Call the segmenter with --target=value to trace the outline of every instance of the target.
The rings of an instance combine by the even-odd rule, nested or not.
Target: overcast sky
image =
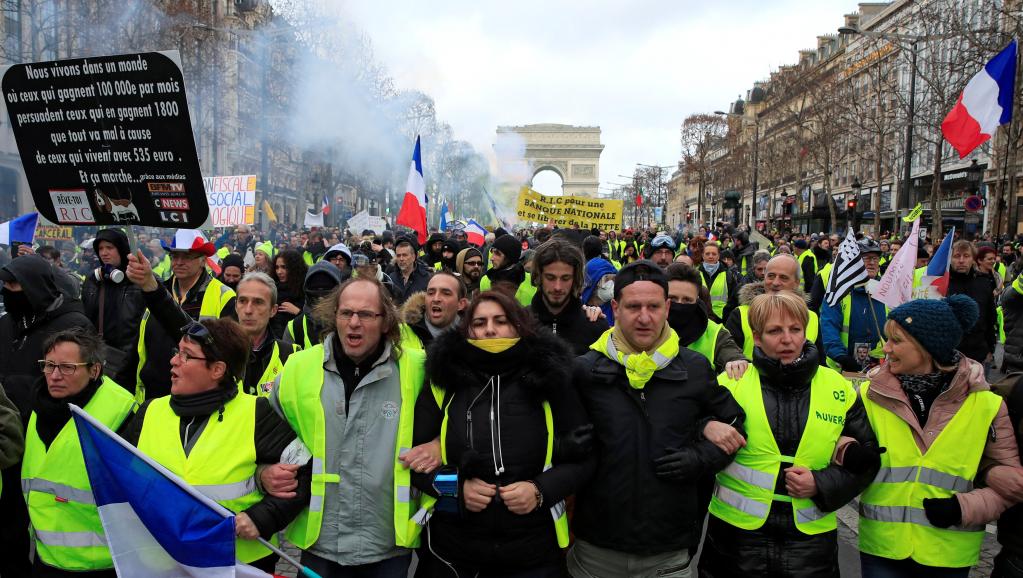
[[[843,15],[858,8],[852,0],[720,0],[711,3],[704,0],[499,0],[352,0],[343,7],[371,37],[379,59],[386,64],[400,87],[421,89],[435,98],[438,117],[451,124],[456,134],[492,157],[496,126],[549,123],[601,126],[604,149],[600,165],[601,185],[624,181],[620,174],[630,175],[636,162],[654,165],[676,165],[680,152],[679,125],[688,114],[721,110],[778,66],[797,62],[799,49],[816,47],[816,35],[834,33],[843,22]]]

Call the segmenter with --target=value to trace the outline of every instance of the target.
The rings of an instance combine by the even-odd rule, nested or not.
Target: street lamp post
[[[754,113],[754,124],[755,130],[753,148],[753,164],[751,190],[751,203],[754,208],[753,216],[750,223],[751,230],[755,228],[756,210],[756,204],[758,185],[759,153],[759,139],[760,135],[759,126],[759,113]],[[735,113],[730,113],[718,110],[713,114],[725,116],[742,116]]]

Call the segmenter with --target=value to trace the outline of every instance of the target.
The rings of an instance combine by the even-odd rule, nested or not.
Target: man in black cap
[[[218,277],[223,284],[235,291],[239,282],[244,274],[245,267],[243,258],[240,254],[232,253],[222,259],[221,264],[221,272]]]
[[[522,250],[520,241],[514,236],[506,234],[496,238],[491,249],[490,263],[491,267],[480,281],[480,291],[487,291],[497,284],[506,284],[509,291],[514,290],[514,297],[525,307],[529,306],[536,289],[532,284],[531,277],[519,262]]]
[[[575,544],[566,559],[572,576],[686,575],[690,560],[689,549],[699,543],[702,524],[697,488],[698,482],[724,468],[741,445],[741,433],[733,428],[728,435],[734,437],[727,453],[699,435],[698,425],[710,420],[742,425],[745,415],[726,388],[720,387],[710,364],[705,356],[680,346],[679,339],[668,323],[669,293],[667,274],[653,261],[641,260],[623,267],[616,277],[613,301],[615,326],[605,332],[585,355],[576,358],[573,381],[593,423],[599,460],[598,471],[576,496],[574,515]]]
[[[101,264],[87,275],[83,284],[81,298],[86,315],[97,329],[99,335],[106,345],[104,371],[109,376],[123,386],[133,389],[135,367],[126,367],[125,362],[129,351],[136,347],[140,323],[146,308],[140,288],[127,280],[125,274],[130,247],[126,235],[119,229],[101,229],[93,242],[93,248]]]

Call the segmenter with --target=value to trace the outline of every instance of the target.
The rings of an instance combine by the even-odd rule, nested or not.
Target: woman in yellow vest
[[[749,316],[755,344],[753,364],[738,381],[721,374],[719,380],[745,411],[746,444],[737,452],[733,463],[717,474],[717,481],[709,509],[711,514],[700,565],[700,576],[839,577],[836,510],[854,498],[872,480],[879,463],[875,438],[853,388],[839,373],[820,365],[818,349],[804,337],[809,312],[803,299],[788,291],[757,296],[750,306]],[[844,455],[845,465],[839,465],[835,458]],[[714,434],[705,432],[713,442]]]
[[[311,469],[309,465],[298,470],[298,483],[293,498],[287,499],[265,495],[254,482],[257,466],[285,461],[284,452],[297,439],[289,424],[275,413],[266,398],[240,393],[237,383],[245,370],[250,341],[234,320],[211,319],[193,323],[181,330],[183,335],[171,360],[171,395],[145,402],[122,434],[124,438],[200,491],[236,514],[236,553],[239,561],[272,573],[278,557],[255,539],[271,539],[297,517],[308,503]]]
[[[877,477],[860,498],[859,544],[864,577],[966,577],[978,559],[985,532],[985,524],[996,519],[1010,504],[991,488],[979,487],[989,465],[1019,466],[1018,449],[1004,402],[988,388],[982,366],[954,349],[978,318],[978,306],[968,295],[955,295],[943,300],[913,300],[890,311],[885,329],[889,338],[884,347],[887,362],[869,373],[870,383],[860,387],[860,395],[880,444],[886,448]]]
[[[429,475],[413,473],[413,485],[438,500],[427,523],[417,576],[563,576],[564,564],[561,548],[568,546],[568,525],[563,501],[591,476],[597,462],[591,452],[554,451],[555,436],[571,437],[571,433],[589,422],[572,385],[572,357],[563,342],[545,330],[538,329],[532,316],[509,296],[493,290],[479,294],[469,306],[457,331],[444,332],[431,346],[426,371],[434,387],[421,391],[415,408],[415,444],[427,443],[440,436],[443,468]]]
[[[39,363],[43,376],[36,391],[28,424],[21,478],[22,491],[28,506],[36,552],[32,573],[34,577],[80,576],[95,578],[116,576],[91,488],[69,404],[75,404],[112,429],[118,429],[135,406],[134,397],[125,389],[102,375],[101,352],[104,345],[97,335],[79,328],[54,333],[43,346],[44,358]]]

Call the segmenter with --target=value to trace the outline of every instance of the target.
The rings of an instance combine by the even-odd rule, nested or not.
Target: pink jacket
[[[925,452],[960,408],[970,392],[990,390],[981,364],[963,356],[949,388],[938,396],[931,407],[926,424],[922,428],[896,376],[890,372],[886,364],[869,372],[870,383],[868,393],[869,399],[898,416],[907,423],[921,452]],[[978,479],[989,468],[996,465],[1020,467],[1019,455],[1014,430],[1008,416],[1006,405],[1003,401],[992,425],[993,437],[988,439],[978,471]],[[956,494],[962,510],[962,525],[967,526],[987,523],[996,520],[1012,503],[990,488],[976,488],[968,492]]]

